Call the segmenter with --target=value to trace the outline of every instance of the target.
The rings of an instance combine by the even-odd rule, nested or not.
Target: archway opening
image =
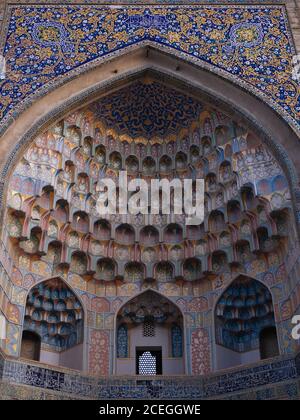
[[[252,363],[264,359],[277,356],[279,352],[276,330],[273,301],[269,289],[260,282],[254,279],[244,276],[239,276],[224,292],[221,296],[217,304],[215,312],[216,343],[217,369],[222,369],[240,365]]]
[[[264,142],[263,133],[256,143],[247,141],[252,128],[242,121],[237,123],[233,116],[209,105],[205,97],[187,96],[180,87],[148,75],[121,88],[82,106],[36,137],[16,167],[10,179],[6,210],[4,214],[2,243],[16,268],[29,275],[59,276],[76,282],[93,297],[116,296],[123,299],[134,295],[149,286],[175,298],[184,300],[183,304],[198,320],[201,309],[190,302],[207,296],[214,286],[212,280],[233,269],[240,272],[276,272],[283,263],[287,248],[296,241],[296,231],[291,209],[290,193],[282,167]],[[198,227],[185,227],[185,217],[174,213],[171,200],[171,215],[159,213],[150,217],[140,214],[123,217],[119,215],[98,215],[96,203],[101,194],[97,187],[102,176],[116,181],[120,170],[126,166],[130,169],[128,179],[137,171],[145,182],[156,173],[158,178],[206,179],[206,211],[204,223]],[[155,103],[158,97],[160,106],[149,110],[150,119],[144,120],[145,103],[135,104],[129,92],[138,88],[147,93],[147,104]],[[126,364],[122,359],[134,359],[130,366],[130,373],[136,372],[136,351],[150,352],[152,358],[158,346],[141,346],[127,357],[118,357],[117,365]],[[129,337],[137,323],[119,322],[120,337]],[[243,351],[234,349],[237,364],[244,363],[240,356]],[[173,331],[182,331],[176,335],[183,337],[182,325],[174,323]],[[122,125],[111,109],[120,110]],[[91,315],[93,329],[99,320],[95,314]],[[167,334],[172,336],[172,325],[169,321]],[[166,372],[162,350],[162,373]],[[217,139],[214,134],[216,127],[223,127],[218,133]],[[105,374],[112,371],[108,361]],[[43,355],[44,344],[42,340],[41,360]],[[162,125],[160,115],[165,115]],[[92,366],[89,358],[85,364]],[[132,111],[134,118],[127,118]],[[54,364],[61,364],[59,357]],[[256,268],[253,260],[259,260]],[[118,195],[123,189],[117,188]]]
[[[23,358],[29,360],[38,361],[40,360],[41,344],[41,337],[37,334],[34,333],[30,331],[23,331],[22,337],[21,354],[21,358]]]
[[[83,350],[84,328],[84,313],[81,303],[69,287],[60,278],[54,278],[40,283],[32,288],[27,297],[23,330],[21,352],[21,357],[32,360],[38,361],[50,365],[66,367],[81,370],[83,369]]]
[[[137,375],[141,376],[170,375],[180,375],[185,373],[184,362],[183,316],[179,309],[170,301],[161,295],[153,291],[147,291],[132,299],[121,308],[117,316],[116,333],[116,375]]]
[[[275,357],[279,355],[279,350],[278,343],[277,332],[275,327],[270,327],[262,330],[259,337],[260,341],[260,355],[262,360],[271,358]]]

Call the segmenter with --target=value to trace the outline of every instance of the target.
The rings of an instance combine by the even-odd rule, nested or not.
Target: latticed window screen
[[[157,371],[157,365],[156,356],[151,355],[151,352],[147,351],[148,352],[144,352],[140,357],[139,355],[139,374],[142,375],[156,375]]]
[[[143,325],[143,336],[146,337],[154,337],[155,335],[155,326],[153,322],[151,321],[145,321]]]

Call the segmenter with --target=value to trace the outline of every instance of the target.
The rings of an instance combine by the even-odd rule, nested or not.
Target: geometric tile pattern
[[[196,399],[295,399],[299,399],[299,374],[297,370],[295,358],[282,357],[276,361],[267,361],[241,370],[236,368],[228,372],[206,377],[196,377],[192,378],[184,377],[179,378],[155,379],[148,381],[138,381],[134,378],[127,378],[125,383],[116,378],[104,378],[100,381],[93,376],[82,375],[61,369],[57,371],[30,365],[23,362],[3,361],[0,354],[0,382],[1,398],[6,392],[11,395],[8,385],[23,385],[27,386],[27,392],[23,389],[16,389],[16,397],[22,399],[25,395],[30,400],[42,389],[45,394],[55,392],[57,398],[88,398],[101,400],[110,399]]]

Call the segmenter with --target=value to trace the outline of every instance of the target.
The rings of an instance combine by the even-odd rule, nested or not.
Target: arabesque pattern
[[[205,62],[211,69],[224,74],[268,100],[289,119],[299,125],[299,87],[292,79],[291,67],[292,63],[293,47],[290,39],[285,10],[282,6],[212,6],[137,6],[117,7],[81,5],[53,6],[21,5],[17,7],[10,6],[11,11],[4,51],[7,62],[7,79],[1,82],[0,89],[1,98],[0,117],[4,118],[17,109],[18,104],[38,92],[49,88],[53,83],[70,74],[79,73],[82,66],[92,63],[109,55],[115,54],[127,47],[143,42],[149,42],[162,46],[172,52],[184,55],[192,60]]]

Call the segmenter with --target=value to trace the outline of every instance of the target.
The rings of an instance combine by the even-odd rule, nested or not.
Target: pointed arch
[[[269,328],[276,329],[276,324],[274,308],[273,297],[269,287],[260,281],[246,275],[240,274],[225,288],[217,300],[214,307],[214,323],[216,354],[216,369],[221,369],[254,362],[261,360],[263,353],[262,348],[262,332]]]
[[[56,276],[51,278],[42,280],[34,284],[27,292],[25,309],[22,327],[22,331],[38,335],[41,343],[38,361],[46,364],[71,368],[81,370],[85,369],[85,357],[86,335],[85,327],[86,317],[86,311],[84,303],[80,295],[74,290],[70,284],[60,277]]]
[[[186,341],[185,332],[186,332],[184,315],[181,308],[169,298],[156,290],[149,288],[127,299],[116,312],[115,317],[115,340],[114,363],[114,373],[119,374],[135,374],[136,364],[138,351],[143,350],[157,350],[161,349],[163,370],[163,374],[181,374],[186,372]]]

